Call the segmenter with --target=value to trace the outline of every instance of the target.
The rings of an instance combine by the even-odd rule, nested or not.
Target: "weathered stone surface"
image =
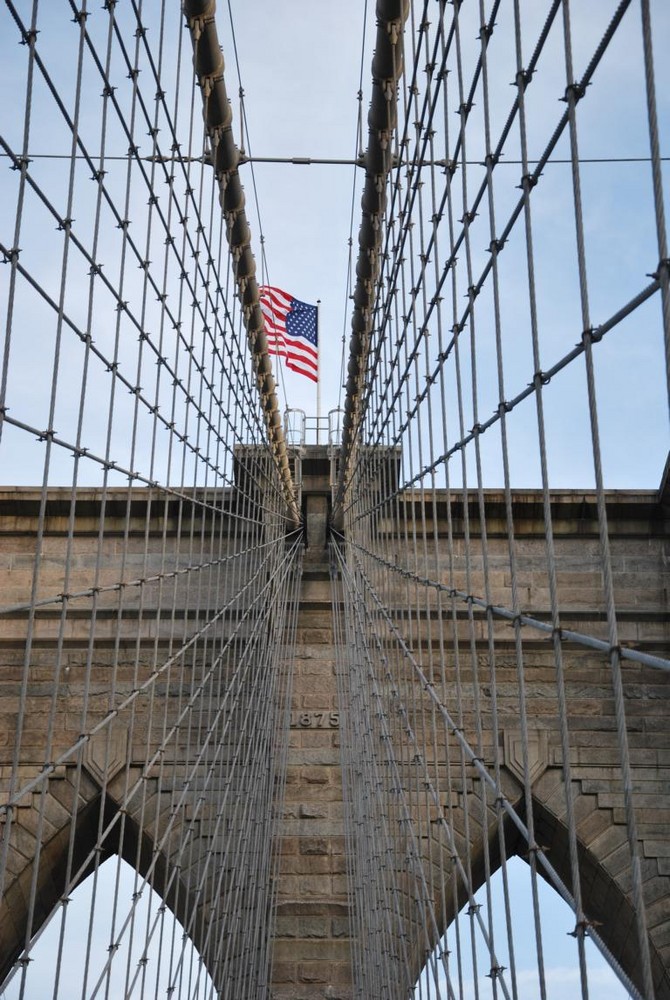
[[[287,787],[282,832],[282,849],[291,861],[282,865],[278,885],[278,923],[274,949],[273,996],[278,1000],[350,996],[351,980],[347,886],[342,880],[345,867],[343,852],[344,830],[339,752],[334,744],[339,722],[329,583],[327,592],[321,591],[318,603],[312,579],[303,579],[298,622],[298,645],[294,664],[293,701],[297,707],[290,724],[294,727],[288,759]],[[327,577],[328,565],[312,558],[310,572]]]
[[[292,698],[286,794],[281,828],[272,991],[274,1000],[350,999],[351,918],[347,886],[339,738],[342,707],[338,703],[328,576],[321,541],[324,506],[319,496],[302,586]],[[62,637],[65,667],[54,677],[54,649],[59,637],[60,609],[36,614],[20,775],[30,781],[43,765],[44,727],[55,697],[57,723],[52,758],[81,734],[85,704],[89,721],[110,710],[109,670],[116,662],[117,698],[128,697],[136,685],[135,669],[145,678],[195,619],[195,597],[181,577],[174,577],[173,615],[162,614],[159,584],[99,593],[93,621],[90,596],[71,603]],[[8,862],[9,882],[0,919],[0,955],[11,955],[24,934],[39,822],[45,834],[38,875],[40,920],[56,903],[71,819],[76,811],[83,829],[98,822],[103,785],[112,803],[127,783],[141,787],[128,820],[144,827],[131,846],[145,859],[169,829],[170,807],[187,777],[181,736],[141,775],[156,742],[148,698],[139,697],[133,740],[120,723],[110,726],[111,739],[84,744],[79,770],[75,760],[51,774],[40,821],[40,795],[27,795],[16,811]],[[631,975],[639,975],[632,913],[629,849],[611,674],[606,659],[567,641],[562,644],[570,740],[569,758],[586,911]],[[641,866],[658,998],[670,997],[670,909],[670,686],[664,674],[624,660],[622,675]],[[666,652],[670,645],[665,516],[651,495],[626,493],[607,496],[620,641],[650,652]],[[556,694],[556,671],[548,639],[523,632],[524,676],[533,746],[531,780],[536,835],[567,884],[570,880],[565,821],[566,793]],[[592,499],[566,491],[552,497],[562,626],[608,638]],[[519,700],[513,629],[495,621],[495,678],[504,793],[524,812],[519,746]],[[22,602],[31,586],[36,516],[35,491],[0,496],[0,553],[4,603]],[[517,551],[524,609],[547,620],[550,612],[541,503],[532,493],[514,496]],[[477,804],[478,780],[446,768],[444,729],[425,753],[444,805],[452,805],[460,838],[467,801],[475,877],[483,877],[483,841],[495,842],[493,811],[483,820]],[[0,790],[8,788],[27,627],[26,614],[19,611],[3,619],[0,657]],[[126,579],[178,569],[189,545],[176,545],[177,518],[157,510],[147,541],[138,490],[125,565]],[[484,762],[493,760],[491,679],[487,659],[488,632],[485,616],[457,606],[455,638],[477,650]],[[430,594],[416,639],[429,678],[453,705],[457,696],[453,644],[441,649],[436,595]],[[49,502],[38,599],[64,587],[63,546],[67,530],[67,498],[53,493]],[[487,492],[490,581],[494,603],[510,604],[512,596],[502,496]],[[69,590],[88,590],[96,562],[98,497],[82,498]],[[119,581],[128,491],[112,492],[102,547],[101,588]],[[465,586],[462,513],[454,506],[455,572],[449,575],[444,497],[438,497],[438,547],[428,571],[448,586]],[[195,796],[183,814],[194,830],[192,866],[210,850],[216,812]],[[440,845],[434,804],[415,818],[422,845],[433,854],[426,866],[439,901]],[[473,665],[461,662],[463,729],[474,743],[476,707],[466,688],[472,683]],[[177,710],[188,684],[177,669],[155,691]],[[220,607],[226,579],[207,577],[198,598],[203,608]],[[404,541],[395,523],[380,524],[391,552],[401,557]],[[472,541],[474,589],[482,594],[483,559]],[[221,747],[221,788],[236,744]],[[161,851],[161,886],[178,829]],[[233,866],[223,874],[225,887],[240,892]],[[211,638],[220,643],[228,634],[229,622],[223,618]],[[403,585],[390,590],[400,610],[408,598]],[[229,793],[242,802],[245,781],[233,780]],[[91,665],[86,654],[92,628],[97,654]],[[476,504],[471,511],[472,539],[478,539]],[[525,847],[509,834],[509,853]],[[417,946],[414,956],[418,974],[424,951]],[[82,694],[86,671],[90,679],[87,702]],[[165,531],[172,542],[165,556]]]

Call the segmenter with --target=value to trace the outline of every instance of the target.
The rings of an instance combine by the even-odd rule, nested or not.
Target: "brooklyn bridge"
[[[342,4],[197,0],[4,0],[0,8],[0,311],[0,994],[11,1000],[171,997],[175,1000],[533,1000],[670,998],[670,675],[668,402],[670,398],[670,265],[666,221],[670,135],[670,8],[661,0],[342,0]],[[306,310],[301,328],[275,327],[267,289]]]

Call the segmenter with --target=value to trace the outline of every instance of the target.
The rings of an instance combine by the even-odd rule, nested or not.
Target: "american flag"
[[[270,286],[261,286],[259,290],[260,303],[264,318],[269,352],[284,358],[289,369],[305,375],[313,381],[318,382],[317,317],[317,307],[300,301],[280,289]]]

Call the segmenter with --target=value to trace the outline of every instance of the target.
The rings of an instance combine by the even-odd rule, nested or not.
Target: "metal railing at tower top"
[[[307,446],[320,445],[326,446],[331,449],[340,447],[342,439],[342,425],[343,411],[337,408],[332,410],[325,416],[312,416],[299,409],[287,408],[284,414],[284,431],[288,446],[299,448]]]

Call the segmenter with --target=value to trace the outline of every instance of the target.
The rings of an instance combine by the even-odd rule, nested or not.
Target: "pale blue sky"
[[[356,154],[359,76],[362,64],[364,131],[369,99],[371,50],[375,36],[374,3],[367,4],[366,43],[362,46],[365,3],[347,0],[334,6],[306,0],[287,0],[281,5],[262,0],[255,3],[230,2],[240,71],[239,81],[227,3],[218,4],[218,22],[238,143],[240,139],[239,84],[244,88],[249,152],[257,156],[351,158]],[[342,358],[347,361],[351,303],[346,299],[350,233],[355,267],[362,170],[347,166],[259,164],[251,165],[241,167],[259,276],[309,302],[321,301],[322,415],[341,401]],[[667,406],[660,325],[660,298],[658,294],[598,344],[594,355],[606,486],[656,488],[667,454]],[[603,323],[645,285],[658,260],[647,163],[583,163],[582,173],[592,325]],[[542,368],[549,369],[579,340],[581,329],[576,278],[569,165],[552,162],[532,194]],[[633,3],[578,109],[581,157],[648,157],[638,4]],[[551,486],[589,486],[594,483],[582,359],[554,378],[545,393]],[[31,333],[14,338],[9,375],[9,405],[15,417],[45,423],[50,364],[34,365],[34,358],[49,359],[53,340],[53,313],[23,289],[16,303],[16,327]],[[519,224],[501,258],[503,335],[508,398],[525,389],[532,373],[527,330],[527,279]],[[539,155],[561,114],[565,79],[558,20],[527,96],[531,158]],[[23,225],[21,260],[56,294],[62,241],[49,218],[31,205],[35,221]],[[511,10],[502,5],[491,50],[493,132],[500,129],[514,98]],[[43,8],[40,42],[47,66],[65,89],[71,88],[74,60],[57,56],[77,39],[74,27],[55,4]],[[513,486],[538,486],[536,433],[529,403],[509,415]],[[573,4],[576,73],[579,77],[615,7],[615,0]],[[9,427],[0,457],[5,482],[35,482],[41,479],[41,449]],[[74,435],[82,346],[69,335],[65,338],[57,415],[59,432]],[[69,138],[38,78],[36,88],[43,114],[33,114],[31,150],[68,153]],[[497,405],[490,324],[485,323],[488,291],[480,296],[479,333],[480,412],[487,417]],[[498,224],[501,228],[519,193],[518,139],[513,135],[495,178]],[[670,113],[670,70],[659,41],[656,62],[662,152],[666,153]],[[315,384],[289,371],[278,376],[289,405],[316,413]],[[35,161],[30,169],[63,211],[66,171],[52,161]],[[81,167],[75,224],[77,234],[89,241],[94,190]],[[16,93],[22,93],[24,52],[10,26],[2,34],[3,65],[16,68]],[[4,170],[0,225],[4,241],[10,245],[17,174]],[[499,436],[494,431],[481,439],[487,486],[501,482]],[[124,464],[131,399],[120,394],[113,449]],[[525,52],[533,48],[547,4],[523,4]],[[463,49],[466,62],[476,54],[476,4],[463,5]],[[2,130],[17,148],[23,122],[18,103],[4,107]],[[670,37],[670,8],[661,0],[651,3],[657,39]],[[111,352],[111,323],[99,298],[95,341]],[[102,422],[86,412],[86,445],[93,451],[102,447]],[[488,236],[485,222],[472,238],[475,269],[487,258]],[[106,397],[109,375],[93,366],[91,405]],[[480,181],[482,148],[470,141],[470,190]],[[122,196],[125,164],[108,163],[108,185]],[[124,155],[127,142],[117,126],[110,129],[107,153]],[[86,267],[70,257],[71,288],[86,280]],[[98,121],[83,114],[87,142],[95,147]],[[177,14],[166,33],[174,51],[181,28]],[[79,320],[86,296],[73,296],[67,306]],[[92,9],[88,25],[102,37],[103,18]],[[72,464],[68,456],[53,472],[66,479]],[[121,357],[132,379],[135,347]],[[110,263],[115,255],[113,233],[104,235]],[[0,269],[0,301],[6,295],[7,267]],[[133,271],[125,281],[130,295],[141,279]],[[554,158],[566,158],[569,146],[564,136]],[[264,237],[267,273],[262,262],[260,232]],[[98,98],[99,81],[90,84]]]
[[[367,43],[362,47],[365,5],[358,0],[328,4],[307,0],[233,0],[231,6],[241,70],[238,82],[227,4],[219,3],[219,34],[227,62],[226,80],[233,102],[236,137],[240,135],[238,84],[243,85],[248,128],[247,152],[260,156],[352,159],[356,154],[359,74],[363,64],[363,118],[367,115],[374,4],[367,10]],[[321,301],[322,414],[340,402],[342,356],[347,364],[350,306],[347,296],[350,233],[357,242],[361,172],[350,166],[297,166],[259,163],[254,169],[261,219],[256,215],[251,166],[242,167],[259,275],[307,302]],[[658,294],[595,347],[606,486],[653,488],[659,483],[668,448],[667,401],[660,324],[660,299]],[[582,172],[593,324],[604,322],[642,288],[657,262],[647,163],[589,163]],[[544,368],[554,364],[579,338],[569,166],[550,163],[533,196]],[[646,157],[650,148],[642,111],[643,85],[639,15],[634,3],[579,110],[582,157]],[[582,362],[557,376],[546,392],[551,486],[592,486],[592,471]],[[10,407],[17,418],[44,423],[53,339],[53,314],[24,291],[17,305],[17,333],[9,367]],[[512,240],[505,252],[503,306],[507,343],[506,364],[509,396],[524,389],[530,374],[528,349],[524,337],[527,310],[523,247]],[[553,43],[529,92],[531,155],[538,155],[563,110],[564,81],[558,45]],[[52,291],[59,279],[58,237],[51,222],[37,212],[21,236],[22,260]],[[73,61],[62,57],[73,35],[68,6],[52,2],[47,9],[39,44],[54,74],[70,87]],[[42,445],[12,429],[0,445],[0,466],[4,483],[40,482]],[[664,156],[670,129],[670,61],[664,55],[670,32],[670,6],[663,0],[654,0],[652,7],[657,40],[657,87]],[[535,432],[522,407],[510,419],[513,485],[538,486]],[[80,342],[65,339],[58,430],[72,435],[81,365]],[[575,61],[579,73],[616,4],[611,0],[572,4],[581,21]],[[33,123],[32,153],[68,153],[67,131],[58,127],[52,106],[45,94],[43,108]],[[513,101],[509,5],[502,4],[499,38],[508,40],[493,101],[500,122]],[[0,57],[7,76],[16,70],[16,94],[22,92],[24,51],[19,45],[5,6],[0,14]],[[1,160],[0,234],[5,245],[12,246],[16,177]],[[313,415],[317,407],[314,385],[299,376],[285,372],[286,402]],[[503,162],[496,173],[501,221],[517,196],[520,167]],[[562,950],[550,955],[555,1000],[574,996],[574,977]],[[64,170],[35,160],[34,171],[61,209],[64,203]],[[22,126],[15,102],[6,99],[0,112],[2,134],[18,149]],[[481,441],[489,486],[501,483],[498,441],[492,434]],[[95,414],[106,383],[100,371],[101,396],[93,395],[85,445],[99,448],[102,426]],[[76,230],[89,238],[90,197],[84,184],[75,214]],[[529,49],[547,4],[525,4]],[[51,483],[67,484],[71,468],[70,455],[54,459]],[[605,973],[595,972],[593,998],[615,997]],[[109,186],[122,190],[123,164],[110,168]],[[111,133],[108,153],[125,153],[124,136]],[[86,269],[73,262],[73,301]],[[7,301],[7,268],[0,268],[0,304]],[[495,404],[495,392],[484,387],[482,405],[490,412]],[[102,317],[95,334],[102,345],[111,337]],[[268,272],[262,272],[260,245],[263,232]],[[464,43],[470,53],[476,44],[473,29]],[[122,456],[126,441],[121,429],[116,446]],[[487,248],[482,239],[475,249],[482,260]],[[493,372],[491,354],[481,367]],[[25,0],[17,5],[26,14],[31,5]],[[550,915],[549,927],[566,918]],[[565,140],[555,156],[567,156]],[[180,18],[171,25],[176,41]],[[92,137],[97,122],[86,121]],[[531,986],[523,998],[535,997]],[[511,143],[509,161],[518,147]]]

